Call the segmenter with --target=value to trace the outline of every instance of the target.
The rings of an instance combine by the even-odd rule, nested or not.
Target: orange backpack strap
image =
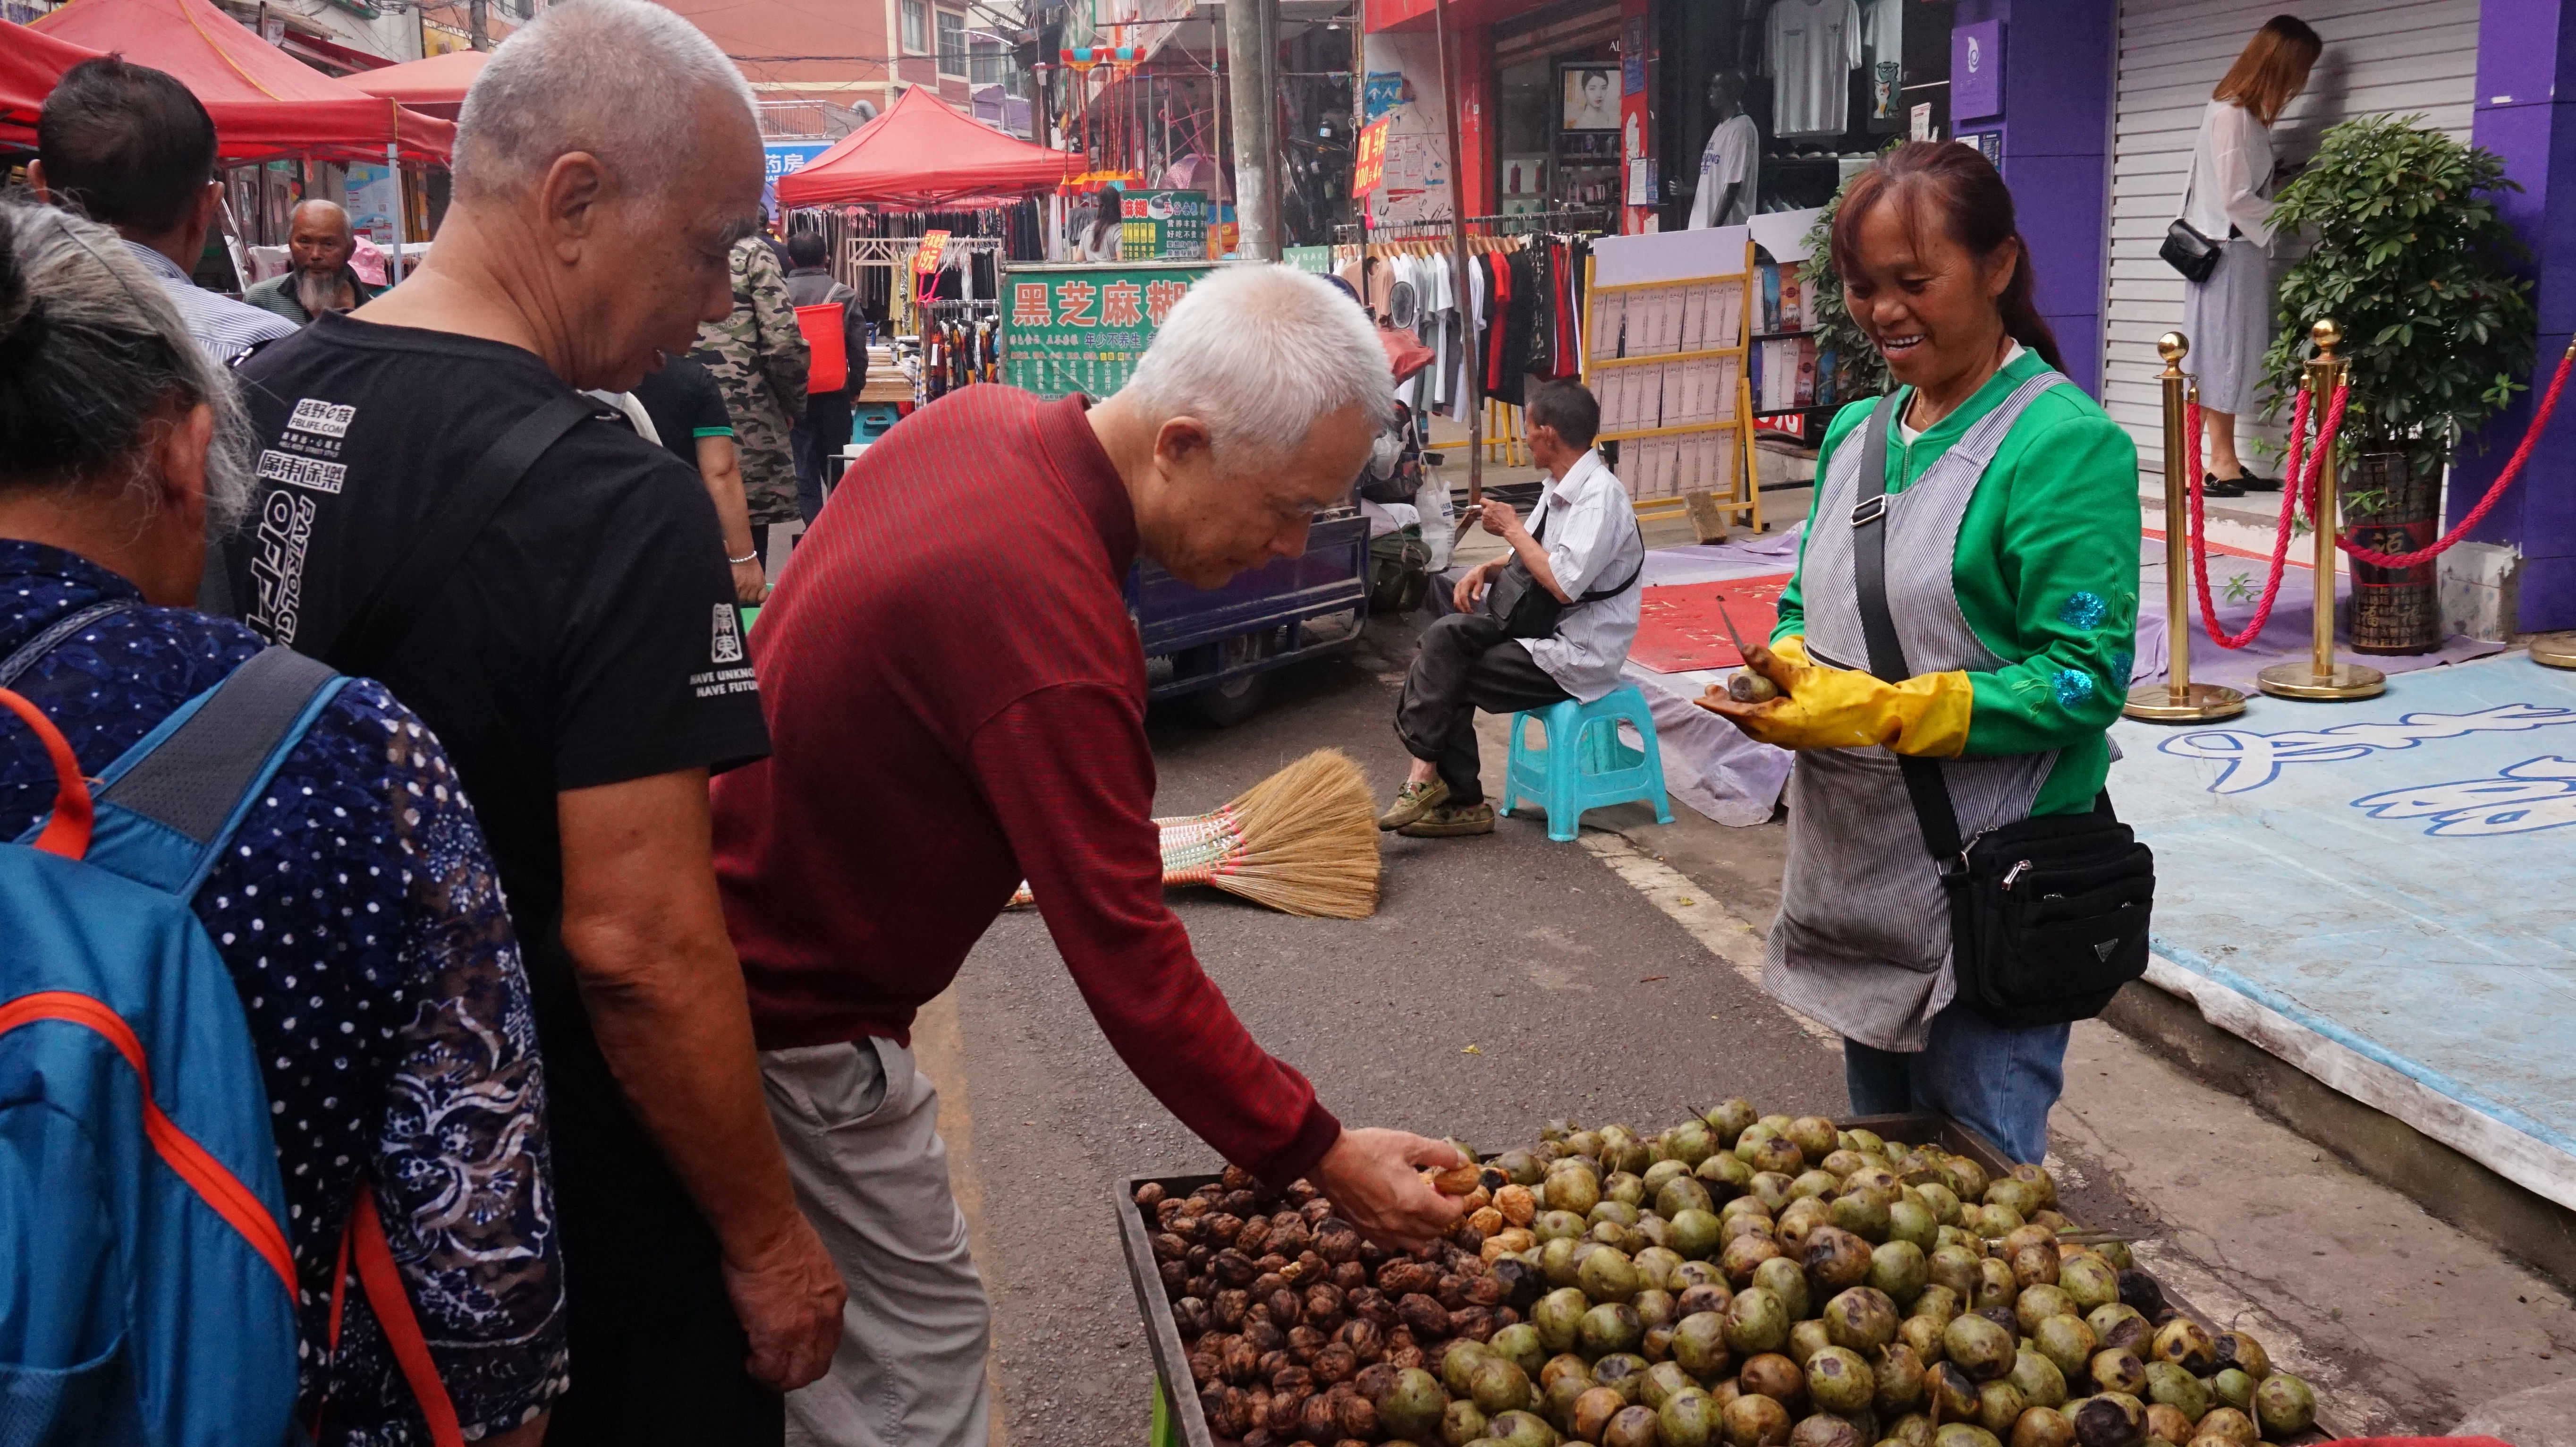
[[[372,1182],[361,1177],[340,1247],[330,1310],[328,1352],[336,1357],[342,1317],[343,1289],[353,1255],[363,1291],[400,1370],[418,1402],[435,1447],[463,1447],[464,1441],[455,1408],[438,1374],[387,1241],[375,1203]],[[321,1422],[318,1410],[313,1431],[319,1436]]]

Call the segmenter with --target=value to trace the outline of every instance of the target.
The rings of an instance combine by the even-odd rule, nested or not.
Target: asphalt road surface
[[[1730,1095],[1790,1113],[1844,1111],[1840,1060],[1580,845],[1551,843],[1538,820],[1504,820],[1496,835],[1460,840],[1387,839],[1383,906],[1369,921],[1299,920],[1201,889],[1172,896],[1204,963],[1259,1041],[1307,1074],[1342,1120],[1461,1137],[1487,1152],[1529,1142],[1549,1117],[1659,1129]],[[923,1019],[921,1057],[948,1095],[943,1119],[995,1312],[994,1355],[1003,1441],[1059,1447],[1141,1443],[1150,1417],[1151,1366],[1111,1212],[1112,1183],[1137,1175],[1213,1169],[1220,1162],[1137,1085],[1097,1030],[1034,914],[1001,918],[970,958],[951,997]],[[1163,815],[1205,811],[1314,747],[1340,747],[1360,762],[1383,797],[1407,764],[1389,722],[1411,631],[1374,628],[1359,653],[1276,673],[1267,706],[1247,724],[1216,731],[1182,708],[1153,720]]]

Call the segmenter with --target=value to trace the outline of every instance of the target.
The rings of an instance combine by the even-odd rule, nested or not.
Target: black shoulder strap
[[[578,392],[553,399],[511,427],[476,460],[455,490],[438,504],[413,542],[325,652],[330,661],[351,675],[373,675],[416,625],[476,540],[542,454],[602,404]]]
[[[100,793],[99,799],[160,822],[201,845],[215,842],[243,796],[259,778],[316,693],[337,676],[328,666],[281,646],[271,646],[238,666],[189,719]]]
[[[55,646],[87,626],[132,606],[129,599],[112,599],[90,605],[62,618],[5,658],[0,658],[0,688],[10,687],[16,678]]]
[[[1885,578],[1885,482],[1889,432],[1899,403],[1892,392],[1874,408],[1866,427],[1857,485],[1857,501],[1851,514],[1858,605],[1872,675],[1895,684],[1912,676],[1887,601]],[[1898,760],[1926,845],[1946,874],[1963,849],[1955,811],[1937,760],[1900,756]]]

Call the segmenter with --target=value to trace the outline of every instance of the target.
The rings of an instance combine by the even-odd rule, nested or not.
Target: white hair
[[[1240,473],[1277,467],[1298,450],[1319,418],[1356,404],[1379,432],[1394,426],[1392,373],[1374,323],[1350,296],[1322,277],[1281,265],[1223,266],[1194,285],[1167,317],[1121,393],[1153,418],[1191,415],[1210,427],[1212,456],[1225,472]]]
[[[559,155],[588,151],[639,191],[661,192],[707,120],[690,101],[709,88],[740,104],[746,118],[757,124],[753,92],[735,64],[697,26],[667,7],[644,0],[573,0],[549,6],[497,47],[467,92],[458,123],[453,172],[458,195],[506,195],[536,182]]]

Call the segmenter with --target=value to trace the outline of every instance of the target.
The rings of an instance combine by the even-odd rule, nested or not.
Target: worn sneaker
[[[1491,803],[1481,802],[1472,805],[1458,806],[1443,804],[1429,810],[1416,820],[1398,828],[1397,832],[1407,837],[1436,838],[1486,834],[1493,832],[1497,815]]]
[[[1407,784],[1399,791],[1390,807],[1376,821],[1382,831],[1398,830],[1415,822],[1447,800],[1448,791],[1444,782],[1436,778],[1428,781]]]

